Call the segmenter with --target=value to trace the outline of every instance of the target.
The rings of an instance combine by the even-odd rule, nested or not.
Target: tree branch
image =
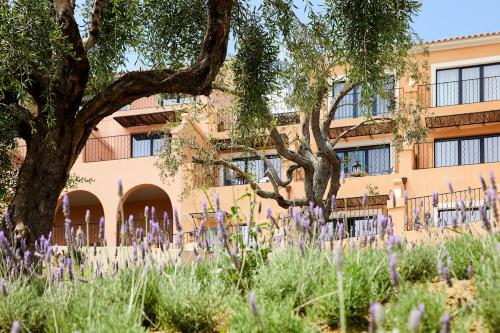
[[[293,172],[297,169],[301,167],[296,164],[292,164],[287,170],[286,175],[287,173],[287,179],[283,181],[278,174],[274,166],[265,155],[259,153],[257,149],[241,145],[237,145],[233,147],[233,148],[246,150],[250,152],[255,156],[260,158],[266,166],[268,170],[268,176],[272,182],[274,181],[276,185],[283,188],[289,185],[293,180]]]
[[[297,164],[302,167],[312,167],[312,162],[303,156],[287,148],[286,147],[281,135],[277,129],[273,128],[270,132],[270,136],[275,144],[276,149],[279,155]]]
[[[336,137],[334,141],[331,145],[333,147],[343,138],[348,134],[363,125],[369,124],[373,124],[381,122],[391,122],[395,121],[392,118],[388,117],[375,117],[377,118],[372,118],[365,120],[350,128],[346,130]]]
[[[322,132],[325,137],[328,137],[328,132],[332,121],[338,108],[340,103],[345,96],[355,87],[351,85],[345,85],[343,89],[332,99],[331,104],[326,117],[324,121],[323,120],[323,125]]]
[[[87,37],[83,39],[83,46],[86,52],[87,52],[97,43],[99,36],[102,17],[102,9],[104,1],[102,0],[94,0],[93,5],[91,20],[88,31]]]
[[[94,126],[105,117],[110,115],[122,107],[140,98],[162,93],[180,93],[194,95],[209,95],[212,89],[212,83],[224,61],[226,56],[230,24],[230,16],[233,0],[208,0],[208,23],[203,46],[197,61],[188,68],[175,71],[162,69],[143,71],[135,71],[124,74],[95,96],[82,108],[77,117],[77,122],[86,126]]]
[[[286,200],[279,192],[277,185],[272,183],[274,191],[266,191],[261,188],[257,183],[242,170],[232,163],[226,160],[220,159],[216,160],[212,159],[208,161],[204,161],[193,156],[192,162],[199,164],[206,164],[219,165],[224,166],[228,168],[233,171],[236,175],[246,180],[250,186],[255,192],[259,197],[266,199],[272,199],[276,201],[280,207],[287,209],[291,206],[304,206],[308,204],[307,199],[293,200],[295,201]]]

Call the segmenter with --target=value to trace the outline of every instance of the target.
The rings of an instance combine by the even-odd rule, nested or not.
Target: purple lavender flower
[[[249,294],[249,307],[251,312],[254,317],[258,317],[258,312],[256,303],[256,299],[255,294],[252,290]]]
[[[344,236],[345,231],[344,228],[344,223],[340,223],[339,225],[339,229],[338,230],[340,243],[342,244],[342,243]]]
[[[91,219],[90,214],[90,210],[86,210],[85,217],[85,223],[88,223],[86,224],[90,223],[90,217]]]
[[[151,212],[151,217],[152,221],[156,221],[156,208],[153,206],[152,205]]]
[[[10,333],[20,333],[21,331],[21,326],[19,322],[20,321],[14,321],[12,324],[12,325]]]
[[[422,320],[425,308],[424,304],[420,304],[418,308],[419,309],[413,309],[410,314],[408,325],[408,330],[411,332],[418,332],[420,327],[421,320]]]
[[[493,170],[490,170],[489,172],[489,176],[492,187],[495,191],[496,192],[497,192],[497,188],[494,176],[494,174]]]
[[[389,258],[389,259],[390,279],[393,286],[398,286],[400,281],[399,275],[397,271],[397,258],[395,253],[392,253]]]
[[[104,244],[105,236],[105,222],[104,217],[101,217],[99,221],[99,225],[98,236],[101,243],[102,244]]]
[[[441,333],[450,333],[451,329],[451,318],[449,314],[447,313],[445,313],[443,317],[441,329]]]
[[[362,204],[363,206],[367,206],[368,204],[368,193],[364,192],[362,200]]]
[[[178,209],[174,208],[174,220],[178,233],[182,233],[183,229],[181,224],[180,223],[177,210]]]
[[[473,275],[473,268],[471,264],[470,263],[467,267],[467,275],[468,279],[472,279]]]
[[[432,203],[433,207],[437,207],[439,203],[439,196],[437,192],[433,192],[432,195]]]
[[[122,180],[120,177],[117,182],[118,188],[118,196],[120,199],[123,195],[123,185]]]
[[[453,194],[454,192],[454,191],[451,181],[449,181],[448,184],[448,188],[450,193]]]
[[[483,228],[487,231],[491,231],[491,226],[490,222],[488,218],[486,209],[483,203],[481,203],[479,207],[480,217],[481,215],[482,224]]]
[[[384,214],[379,214],[377,217],[377,224],[378,232],[382,241],[383,241],[385,237],[385,233],[387,225],[387,216],[383,215]]]
[[[336,248],[335,247],[334,256],[334,265],[337,271],[337,272],[342,273],[344,268],[344,261],[341,248],[340,246]]]
[[[67,194],[66,193],[63,197],[62,207],[63,213],[63,215],[67,218],[69,218],[70,212],[69,198]]]
[[[299,249],[301,256],[304,256],[305,252],[304,254],[304,247],[303,240],[301,239],[299,239],[298,244]]]
[[[74,280],[74,276],[72,260],[71,259],[67,259],[66,261],[66,265],[68,269],[68,273],[70,280]]]
[[[391,191],[392,199],[392,205],[394,209],[396,206],[396,196],[394,191]]]
[[[149,208],[150,207],[146,206],[145,205],[144,214],[145,221],[148,221],[149,219]]]
[[[390,237],[389,235],[387,246],[389,250],[393,249],[394,248],[401,248],[402,246],[401,238],[397,235],[391,235]]]
[[[0,289],[2,296],[6,298],[7,296],[8,298],[8,292],[5,280],[3,277],[1,280],[0,278]]]
[[[375,333],[379,327],[382,327],[384,318],[383,310],[383,306],[380,303],[376,302],[378,303],[373,303],[370,307],[370,312],[369,333]]]
[[[217,193],[215,193],[214,198],[216,211],[220,211],[220,201],[219,194]]]
[[[480,172],[479,176],[481,184],[483,191],[486,191],[487,189],[487,185],[485,179],[481,173]]]
[[[336,196],[334,195],[332,195],[331,200],[331,211],[333,212],[336,208]]]
[[[408,194],[406,190],[403,192],[403,194],[404,204],[407,205],[408,199]]]

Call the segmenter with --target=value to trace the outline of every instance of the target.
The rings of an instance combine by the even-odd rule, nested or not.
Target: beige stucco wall
[[[187,197],[181,198],[182,191],[191,179],[182,169],[170,180],[161,179],[159,170],[155,165],[156,157],[131,158],[98,162],[84,163],[82,156],[77,162],[72,171],[78,175],[92,178],[96,180],[91,184],[80,184],[79,189],[91,192],[98,197],[104,208],[104,215],[106,219],[106,237],[109,245],[116,244],[117,221],[116,216],[119,203],[117,192],[117,180],[121,177],[126,192],[130,189],[146,184],[158,186],[166,193],[173,209],[177,210],[186,231],[192,230],[193,223],[189,213],[201,211],[201,202],[207,198],[201,190],[193,190]],[[414,164],[414,147],[408,146],[400,153],[398,163],[393,173],[385,175],[347,178],[341,187],[338,197],[362,196],[369,186],[377,187],[380,194],[387,195],[392,191],[401,192],[401,178],[407,178],[406,188],[409,197],[429,195],[433,192],[447,192],[449,180],[457,190],[480,187],[478,174],[486,175],[491,169],[500,175],[500,163],[482,164],[416,170]],[[463,46],[445,50],[439,50],[441,44],[430,44],[429,67],[429,76],[432,82],[433,72],[438,68],[444,68],[463,63],[469,64],[500,61],[500,41],[490,44],[473,46],[467,39]],[[159,108],[151,107],[156,96],[133,102],[132,110],[120,111],[105,119],[97,126],[98,130],[93,132],[91,137],[103,137],[148,132],[162,129],[164,125],[154,125],[125,128],[116,122],[113,117],[157,112]],[[196,121],[189,122],[186,117],[181,126],[171,131],[174,136],[195,136],[200,143],[207,142],[211,138],[228,138],[227,131],[218,132],[216,117],[213,113],[206,117],[197,117]],[[206,194],[211,199],[217,192],[221,199],[222,209],[228,211],[236,203],[246,212],[248,205],[248,198],[240,199],[245,193],[252,193],[247,185],[210,188]],[[500,123],[445,128],[432,130],[429,135],[429,139],[500,133]],[[430,116],[457,114],[500,109],[500,101],[492,101],[472,104],[430,108],[428,112]],[[367,145],[384,139],[389,140],[389,135],[379,135],[375,137],[358,137],[342,140],[340,145]],[[282,189],[282,195],[290,199],[303,197],[303,182],[293,182],[289,193]],[[359,122],[359,118],[334,120],[331,127],[353,125]],[[210,97],[213,105],[222,107],[226,106],[231,99],[215,95]],[[410,96],[417,89],[408,85],[408,80],[401,80],[400,89]],[[295,125],[282,128],[291,137],[299,133],[299,127]],[[263,208],[271,207],[275,212],[281,211],[273,200],[263,200]],[[133,211],[140,217],[144,202],[134,203]],[[166,202],[156,202],[159,208],[169,206]],[[190,152],[185,152],[186,163],[190,162]],[[262,184],[262,188],[271,190],[270,184]],[[267,209],[263,209],[261,218],[262,220]],[[179,109],[180,105],[168,108]],[[207,99],[201,99],[202,104]]]

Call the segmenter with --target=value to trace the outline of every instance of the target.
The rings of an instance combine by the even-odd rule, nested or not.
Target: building
[[[350,235],[357,236],[369,232],[362,226],[379,213],[390,213],[396,221],[407,220],[406,226],[399,222],[395,229],[401,231],[415,229],[422,223],[451,223],[458,203],[463,201],[466,206],[463,211],[471,221],[479,220],[478,206],[483,197],[478,174],[487,175],[490,170],[500,172],[500,32],[438,40],[426,43],[430,52],[428,56],[430,84],[416,87],[409,79],[399,82],[397,89],[400,98],[416,98],[429,109],[425,121],[429,129],[428,142],[405,146],[396,159],[391,142],[391,131],[358,131],[338,144],[338,155],[350,161],[345,164],[346,178],[338,194],[337,212],[334,218],[347,220]],[[249,188],[242,180],[221,169],[210,174],[200,171],[193,175],[189,170],[197,167],[190,164],[190,151],[184,152],[185,162],[176,175],[167,181],[161,178],[159,169],[155,166],[156,156],[164,141],[160,133],[166,121],[176,117],[176,111],[189,106],[196,99],[172,95],[161,99],[154,96],[138,100],[102,121],[94,130],[72,172],[80,176],[94,178],[92,184],[81,184],[77,190],[69,192],[74,227],[84,224],[85,209],[91,210],[90,242],[96,241],[99,216],[104,216],[106,220],[105,236],[109,245],[117,244],[119,224],[118,214],[122,203],[125,216],[134,215],[136,223],[144,223],[144,206],[154,206],[160,217],[164,210],[172,217],[173,209],[177,210],[185,231],[193,230],[203,200],[217,192],[221,199],[221,208],[227,211]],[[195,138],[199,144],[210,144],[212,140],[227,141],[231,118],[220,114],[210,114],[197,119],[183,113],[181,124],[169,131],[173,139],[187,135]],[[360,92],[356,89],[345,98],[349,105],[341,108],[331,126],[332,135],[363,120],[356,102]],[[240,166],[257,174],[257,179],[264,181],[264,164],[247,159],[238,159],[240,153],[221,149],[221,155],[231,155]],[[283,132],[298,131],[299,117],[279,108],[276,116]],[[299,173],[283,195],[289,198],[300,198],[304,191]],[[64,228],[62,210],[58,207],[54,230],[56,241],[63,238]],[[182,193],[194,183],[210,184],[206,194],[198,189]],[[120,177],[123,182],[125,191],[121,204],[117,192],[117,181]],[[375,114],[383,114],[387,108],[381,98],[374,108]],[[351,170],[357,161],[363,176],[354,177]],[[280,210],[273,200],[263,200],[263,206]],[[440,193],[439,205],[432,205],[432,192]],[[361,196],[366,192],[370,192],[368,203],[362,204]],[[273,156],[276,152],[271,145],[265,148],[268,155]],[[455,190],[454,194],[449,193],[448,182],[452,183]],[[247,201],[237,202],[242,207],[248,207]],[[272,162],[281,167],[281,161],[276,159]],[[205,103],[205,98],[198,98],[197,103]],[[270,188],[270,184],[263,183],[262,188]]]

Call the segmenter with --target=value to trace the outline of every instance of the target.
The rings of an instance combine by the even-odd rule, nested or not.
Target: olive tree
[[[278,1],[264,1],[259,16],[253,15],[237,42],[240,50],[231,63],[232,81],[223,91],[234,95],[236,101],[233,109],[236,120],[232,134],[231,146],[263,160],[267,167],[267,174],[273,190],[264,190],[252,176],[214,150],[210,153],[206,149],[193,159],[193,163],[224,166],[246,180],[259,197],[275,200],[281,207],[304,206],[310,203],[323,207],[326,215],[330,213],[332,199],[337,193],[341,185],[341,162],[336,153],[336,145],[345,137],[362,126],[391,126],[396,148],[400,148],[403,142],[420,141],[426,132],[420,119],[425,109],[414,103],[407,103],[401,98],[396,98],[395,89],[386,89],[388,82],[393,84],[405,76],[421,82],[421,65],[410,54],[419,40],[411,27],[412,18],[417,14],[420,4],[414,0],[389,0],[371,1],[327,0],[321,8],[305,3],[305,19],[298,16],[293,1]],[[362,87],[361,99],[366,111],[364,120],[332,138],[330,134],[330,127],[343,100],[356,86]],[[286,102],[301,115],[301,130],[291,144],[284,139],[271,113],[272,95],[283,93],[286,89]],[[278,155],[288,163],[285,178],[256,147],[261,146],[270,138],[273,142]],[[305,198],[286,199],[279,190],[291,184],[296,171],[303,172]],[[372,115],[370,106],[376,94],[390,101],[388,115],[380,116]],[[332,91],[332,83],[346,82],[326,103],[327,98]]]
[[[0,0],[0,114],[12,120],[12,126],[2,121],[0,131],[14,128],[16,137],[21,138],[26,142],[26,156],[19,170],[14,196],[9,207],[9,214],[13,224],[28,227],[34,239],[51,231],[58,198],[68,179],[70,171],[92,131],[102,119],[137,99],[161,93],[178,93],[194,95],[209,95],[212,89],[212,83],[226,57],[233,0]],[[141,66],[148,69],[126,71],[129,55],[137,55]]]

